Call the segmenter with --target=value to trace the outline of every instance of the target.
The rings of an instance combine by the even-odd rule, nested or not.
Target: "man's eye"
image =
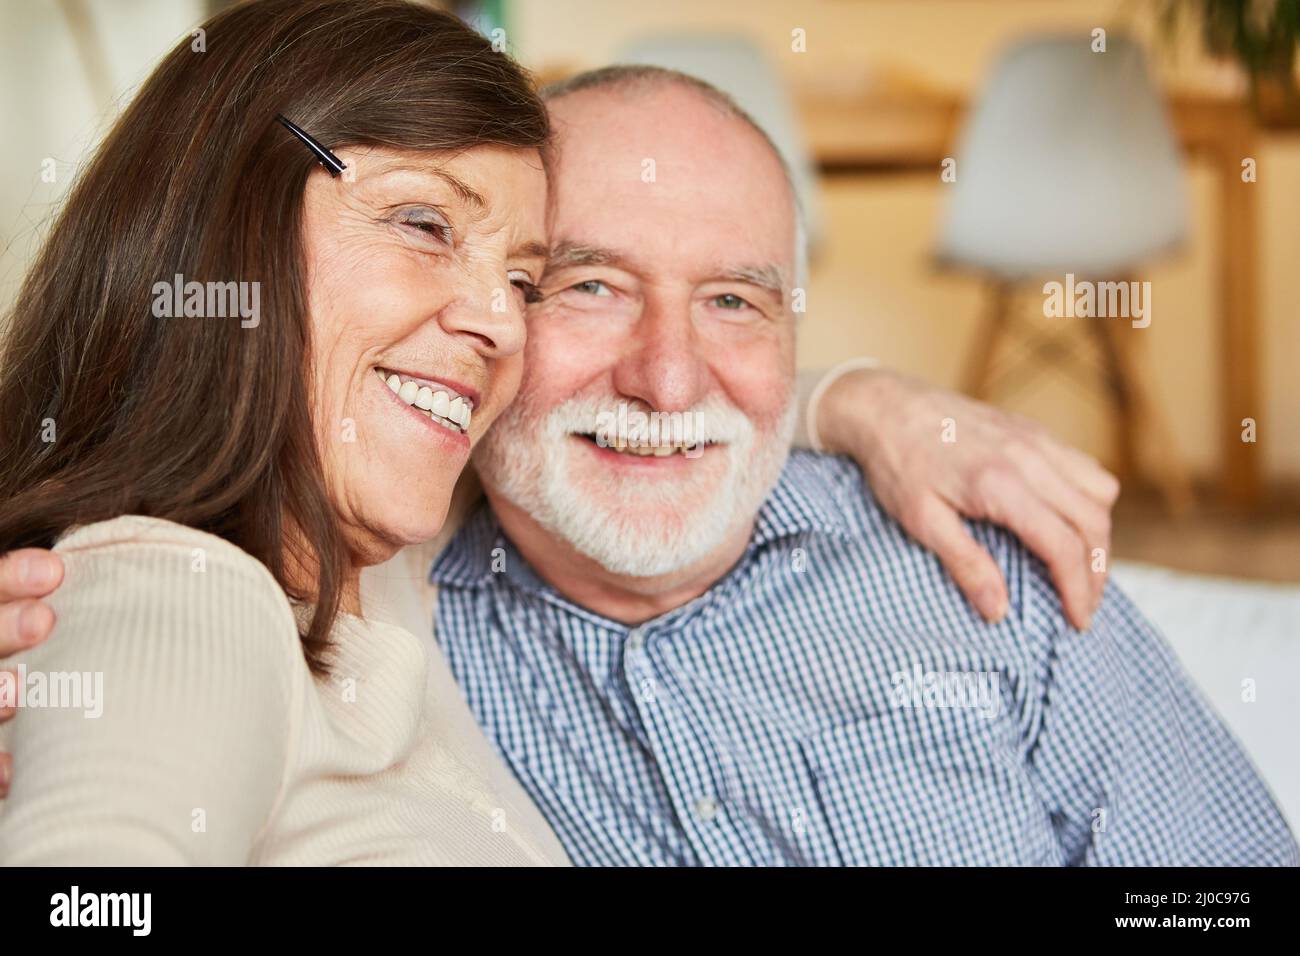
[[[717,296],[713,299],[714,303],[724,309],[733,310],[738,310],[744,308],[749,307],[749,303],[744,299],[737,295],[728,293]]]
[[[589,280],[572,285],[571,289],[591,295],[606,296],[612,295],[612,293],[604,283],[598,280]]]

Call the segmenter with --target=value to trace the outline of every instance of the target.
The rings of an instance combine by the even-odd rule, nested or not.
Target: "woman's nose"
[[[509,281],[476,282],[442,312],[441,322],[448,334],[468,336],[475,340],[475,345],[487,358],[503,358],[523,350],[526,337],[526,328],[524,320],[524,307],[520,300],[520,295]]]

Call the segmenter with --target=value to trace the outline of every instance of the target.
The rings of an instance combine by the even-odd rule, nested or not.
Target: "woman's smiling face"
[[[384,560],[402,545],[432,539],[443,525],[453,488],[477,439],[513,398],[521,377],[525,302],[545,263],[546,179],[537,150],[482,146],[447,155],[372,149],[337,151],[350,170],[335,180],[322,170],[313,172],[306,187],[303,228],[310,317],[314,424],[329,493],[355,555],[366,565]]]

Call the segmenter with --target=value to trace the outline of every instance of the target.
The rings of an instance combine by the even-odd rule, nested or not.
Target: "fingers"
[[[47,606],[34,599],[29,598],[0,604],[0,659],[27,649],[45,639],[51,631],[55,622],[54,612]]]
[[[0,751],[0,800],[8,795],[12,774],[12,758],[10,754]],[[4,693],[0,694],[0,698],[7,699],[16,686],[17,674],[12,671],[0,671],[0,688],[4,688]],[[0,721],[6,720],[13,716],[16,710],[14,706],[0,707]]]
[[[54,612],[36,599],[46,596],[62,582],[64,565],[56,554],[38,549],[21,549],[0,557],[0,657],[5,657],[31,647],[48,636],[54,624]]]
[[[981,508],[989,519],[1003,525],[1017,535],[1025,545],[1046,564],[1059,594],[1067,618],[1073,627],[1083,630],[1089,626],[1092,613],[1092,583],[1086,542],[1079,531],[1063,519],[1055,509],[1041,499],[1016,476],[1007,477],[992,469],[980,488]]]
[[[935,553],[967,598],[987,621],[996,622],[1005,616],[1008,603],[1006,587],[999,567],[992,557],[968,532],[956,510],[947,503],[932,495],[924,495],[902,510],[901,522],[909,533],[922,545]]]
[[[1111,522],[1109,509],[1084,493],[1043,456],[1038,445],[1013,442],[1008,444],[1006,454],[1019,468],[1030,490],[1078,532],[1084,543],[1084,560],[1087,567],[1090,596],[1089,617],[1095,611],[1104,589],[1110,544]],[[1093,559],[1097,548],[1101,550],[1103,561],[1096,565]]]
[[[61,582],[63,577],[63,566],[59,557],[51,552],[33,548],[14,551],[0,558],[0,603],[12,601],[19,598],[48,596]]]
[[[16,715],[17,687],[18,673],[11,669],[0,669],[0,723]]]
[[[1118,478],[1105,469],[1091,456],[1062,444],[1044,431],[1035,435],[1035,444],[1039,451],[1059,474],[1091,499],[1109,511],[1117,500],[1121,487]]]

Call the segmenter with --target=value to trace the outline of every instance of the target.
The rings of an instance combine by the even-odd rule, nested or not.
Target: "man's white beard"
[[[680,470],[682,476],[618,474],[604,468],[597,476],[589,464],[584,472],[580,457],[591,454],[568,436],[598,433],[601,417],[621,405],[620,399],[585,397],[573,398],[539,419],[527,416],[520,401],[510,407],[482,439],[475,458],[482,480],[544,527],[611,572],[634,577],[660,576],[687,568],[706,558],[741,528],[752,522],[785,464],[795,428],[796,410],[793,391],[782,414],[773,427],[760,430],[734,406],[717,396],[690,410],[702,427],[694,437],[718,444]],[[724,474],[718,480],[716,468],[697,467],[712,456],[726,456]],[[602,496],[591,493],[591,481],[602,481]]]

